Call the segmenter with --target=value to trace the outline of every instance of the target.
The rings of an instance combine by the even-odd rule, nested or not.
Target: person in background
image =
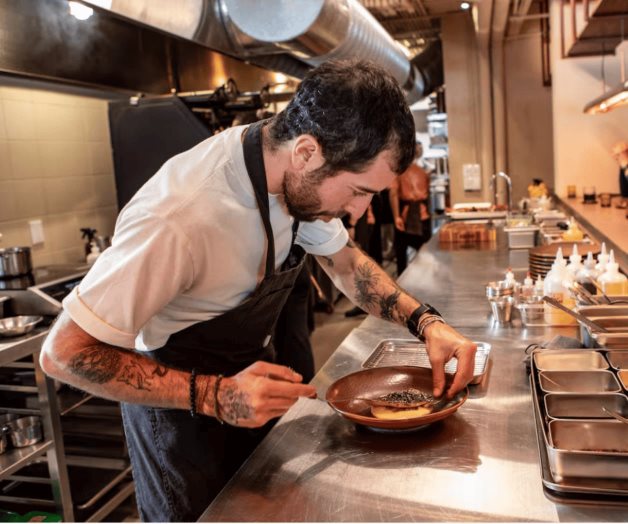
[[[415,149],[415,159],[404,173],[394,179],[389,190],[390,205],[392,210],[395,228],[394,237],[394,243],[397,265],[397,275],[400,276],[407,266],[407,248],[412,247],[418,251],[421,246],[431,238],[431,223],[428,206],[429,198],[429,174],[415,162],[422,156],[422,145],[417,143]]]
[[[312,254],[342,292],[369,313],[406,327],[411,334],[425,341],[431,364],[434,396],[451,398],[472,380],[477,345],[451,327],[434,308],[407,294],[349,238],[340,218],[347,214],[356,220],[367,210],[373,196],[385,188],[412,163],[415,137],[414,122],[403,92],[394,77],[377,65],[364,61],[328,61],[307,73],[287,107],[269,120],[227,129],[167,161],[122,210],[117,221],[112,244],[63,303],[63,311],[44,341],[39,361],[45,373],[94,395],[120,401],[141,519],[145,521],[196,521],[264,436],[263,426],[286,413],[302,397],[316,398],[316,387],[302,383],[303,376],[277,363],[272,339],[277,319],[303,267],[306,252]],[[445,364],[457,357],[457,371],[450,383],[446,382]]]
[[[612,147],[612,154],[619,166],[619,188],[621,196],[624,200],[628,198],[628,142],[624,141],[620,141]]]

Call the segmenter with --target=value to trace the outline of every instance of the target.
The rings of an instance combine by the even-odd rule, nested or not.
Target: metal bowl
[[[36,325],[43,320],[43,316],[17,316],[1,319],[0,320],[0,336],[10,337],[23,335],[33,330]]]

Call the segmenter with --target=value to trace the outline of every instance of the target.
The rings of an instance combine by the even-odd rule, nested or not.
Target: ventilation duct
[[[98,8],[104,6],[114,14],[200,44],[217,51],[266,67],[272,64],[272,69],[301,78],[305,71],[330,59],[361,58],[373,60],[392,74],[406,91],[408,103],[412,103],[427,95],[436,87],[432,80],[440,76],[434,72],[439,69],[442,80],[442,63],[439,53],[432,55],[437,62],[419,60],[415,62],[426,70],[416,68],[406,57],[401,47],[357,0],[263,0],[176,0],[111,0],[110,7],[101,0],[83,0]]]

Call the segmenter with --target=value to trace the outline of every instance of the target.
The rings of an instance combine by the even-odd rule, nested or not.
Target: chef
[[[383,270],[352,243],[340,219],[344,216],[361,217],[374,195],[386,188],[413,161],[415,140],[413,119],[397,82],[387,73],[370,62],[328,62],[309,72],[286,109],[269,120],[246,126],[233,127],[168,160],[120,212],[111,245],[64,303],[64,309],[43,345],[40,363],[47,374],[98,396],[120,401],[141,518],[146,521],[195,521],[264,435],[263,425],[286,412],[301,397],[314,397],[317,391],[289,368],[275,364],[272,337],[276,319],[301,269],[305,252],[313,255],[342,291],[367,312],[408,327],[413,334],[426,340],[433,371],[434,394],[452,396],[472,379],[475,345],[447,324],[435,309],[406,294]],[[459,370],[445,391],[444,364],[455,356]]]

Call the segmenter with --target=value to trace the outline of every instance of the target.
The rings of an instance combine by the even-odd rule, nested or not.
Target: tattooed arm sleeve
[[[190,373],[165,367],[139,353],[102,343],[84,331],[64,312],[55,323],[43,346],[40,358],[42,369],[49,375],[60,380],[97,396],[113,400],[159,407],[189,409],[190,405],[189,388]],[[197,411],[214,416],[211,392],[215,378],[211,376],[197,376]]]
[[[379,265],[359,249],[353,241],[349,240],[346,246],[335,255],[323,257],[318,255],[316,258],[321,266],[332,279],[335,285],[357,305],[369,313],[405,326],[407,320],[419,303],[392,280]]]

